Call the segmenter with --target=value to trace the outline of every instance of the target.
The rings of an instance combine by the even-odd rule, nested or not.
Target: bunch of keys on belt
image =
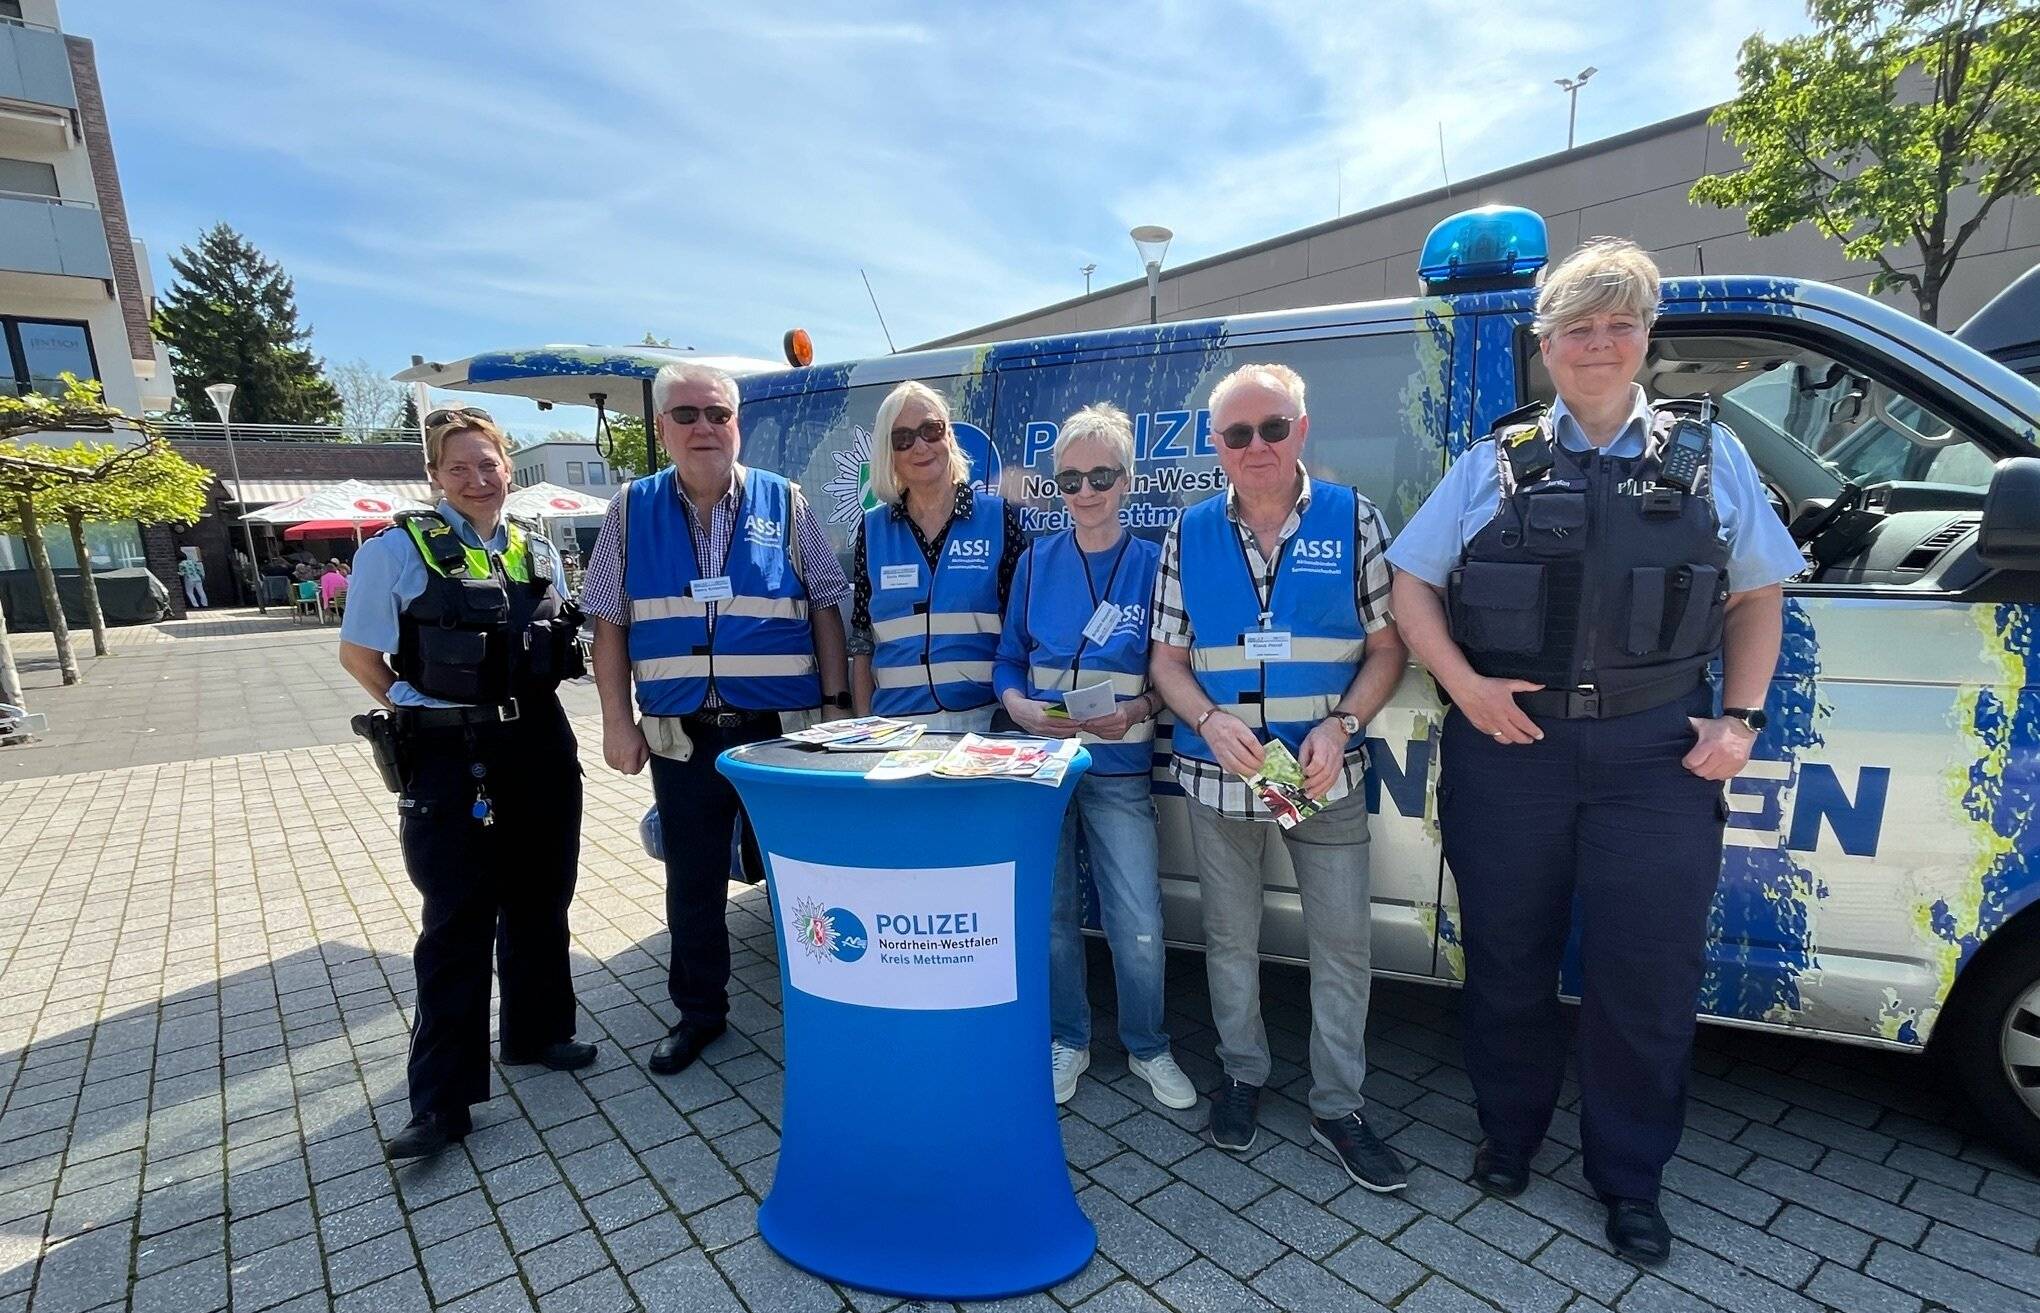
[[[494,822],[492,804],[488,794],[485,781],[487,772],[486,766],[480,762],[473,762],[470,767],[470,772],[477,782],[477,793],[470,814],[484,826],[492,826]]]

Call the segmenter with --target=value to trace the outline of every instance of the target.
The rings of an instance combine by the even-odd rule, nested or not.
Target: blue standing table
[[[1076,1204],[1065,1160],[1050,1073],[1047,980],[1050,888],[1062,817],[1090,757],[1081,750],[1059,787],[1002,780],[864,780],[878,754],[818,752],[776,740],[729,750],[717,762],[743,799],[764,856],[780,961],[784,1017],[785,1083],[777,1177],[756,1219],[762,1237],[790,1263],[830,1280],[888,1295],[943,1300],[1004,1298],[1047,1288],[1082,1270],[1096,1249],[1096,1230]],[[950,736],[929,735],[922,746],[943,746]]]

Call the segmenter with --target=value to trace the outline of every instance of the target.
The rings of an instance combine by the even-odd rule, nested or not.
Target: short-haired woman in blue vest
[[[983,731],[994,714],[993,664],[1015,564],[1026,544],[1016,508],[1001,496],[972,487],[970,459],[957,443],[947,403],[939,393],[916,380],[897,385],[879,405],[875,419],[870,481],[878,505],[865,514],[853,551],[852,682],[856,712],[917,721],[934,730]]]
[[[492,946],[500,985],[500,1055],[505,1064],[539,1063],[560,1071],[585,1067],[597,1058],[595,1045],[574,1042],[576,1019],[567,916],[577,877],[583,784],[574,737],[555,691],[560,681],[580,675],[579,612],[568,599],[559,554],[544,537],[502,519],[512,474],[508,438],[484,410],[433,410],[424,419],[426,469],[444,494],[433,512],[412,514],[357,549],[340,636],[340,664],[382,705],[392,709],[401,734],[399,832],[406,872],[423,897],[414,966],[417,988],[408,1067],[411,1122],[385,1146],[392,1159],[429,1156],[464,1138],[471,1129],[470,1106],[490,1098],[488,1039]]]
[[[1050,958],[1052,1072],[1057,1103],[1069,1101],[1090,1061],[1090,1026],[1077,847],[1081,827],[1113,963],[1120,1035],[1132,1074],[1146,1081],[1159,1102],[1178,1110],[1196,1106],[1197,1091],[1173,1058],[1164,1024],[1165,957],[1155,812],[1151,792],[1153,721],[1163,703],[1147,684],[1148,608],[1160,559],[1160,544],[1128,534],[1119,516],[1134,470],[1134,438],[1127,415],[1113,405],[1084,407],[1063,423],[1052,453],[1052,469],[1073,527],[1035,540],[1019,559],[993,677],[1003,708],[1022,731],[1050,737],[1078,736],[1093,758],[1065,818],[1053,892]],[[1074,722],[1064,707],[1064,694],[1108,684],[1116,702],[1103,717]]]
[[[1438,815],[1446,860],[1457,882],[1466,977],[1462,1002],[1466,1063],[1485,1139],[1473,1161],[1474,1184],[1503,1198],[1523,1191],[1566,1075],[1568,1034],[1554,988],[1576,913],[1582,978],[1577,1050],[1584,1176],[1606,1203],[1610,1246],[1638,1264],[1665,1262],[1672,1237],[1657,1204],[1662,1171],[1680,1138],[1709,919],[1722,862],[1726,782],[1747,764],[1782,641],[1782,583],[1805,565],[1742,445],[1698,403],[1653,405],[1635,380],[1645,364],[1659,297],[1658,268],[1630,241],[1595,239],[1558,265],[1539,292],[1534,329],[1557,399],[1533,418],[1503,425],[1457,460],[1391,548],[1394,611],[1411,646],[1453,703],[1442,727]],[[1718,716],[1707,669],[1720,654],[1724,708]]]

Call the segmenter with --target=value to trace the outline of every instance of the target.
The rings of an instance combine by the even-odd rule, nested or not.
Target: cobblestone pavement
[[[736,974],[731,1032],[679,1078],[651,1078],[643,1066],[665,1013],[661,883],[632,836],[648,787],[589,765],[588,824],[574,926],[581,1035],[603,1041],[602,1061],[578,1075],[501,1067],[472,1138],[437,1161],[390,1169],[380,1143],[404,1122],[403,1071],[416,901],[401,869],[391,809],[353,742],[0,783],[0,1258],[0,1313],[327,1307],[388,1313],[417,1308],[882,1310],[895,1302],[831,1287],[783,1265],[754,1233],[754,1212],[774,1173],[782,1055],[776,962],[760,892],[731,898]],[[1200,1114],[1159,1110],[1104,1040],[1063,1121],[1070,1168],[1101,1241],[1093,1264],[1054,1291],[1003,1307],[1049,1310],[1593,1310],[2040,1310],[2040,1180],[1996,1156],[1929,1069],[1903,1057],[1740,1032],[1705,1030],[1687,1136],[1667,1179],[1666,1210],[1685,1241],[1662,1272],[1645,1276],[1608,1256],[1577,1164],[1575,1117],[1562,1112],[1531,1190],[1514,1204],[1484,1200],[1461,1182],[1476,1134],[1446,991],[1383,981],[1374,997],[1370,1118],[1415,1167],[1407,1196],[1386,1199],[1355,1189],[1306,1136],[1303,974],[1271,966],[1267,1002],[1278,1061],[1258,1152],[1242,1162],[1199,1138]],[[1185,1066],[1203,1084],[1216,1075],[1199,958],[1171,958],[1171,1022]]]

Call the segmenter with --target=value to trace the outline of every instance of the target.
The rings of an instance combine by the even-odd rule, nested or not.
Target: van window
[[[1936,413],[1916,401],[1825,358],[1801,351],[1796,359],[1781,362],[1751,380],[1722,393],[1723,416],[1747,443],[1748,420],[1753,418],[1818,458],[1840,478],[1866,486],[1895,481],[1929,481],[1982,489],[1989,481],[1995,462]]]
[[[1107,401],[1124,408],[1134,423],[1136,446],[1135,482],[1125,512],[1133,528],[1159,535],[1182,509],[1223,487],[1206,403],[1213,386],[1230,371],[1250,363],[1281,363],[1294,369],[1304,378],[1310,429],[1302,457],[1313,476],[1356,486],[1379,506],[1393,531],[1406,521],[1441,475],[1451,399],[1446,383],[1450,352],[1446,329],[1416,330],[1402,326],[1384,333],[1261,344],[1170,346],[1143,354],[1038,365],[1022,362],[1000,367],[996,395],[996,441],[1009,462],[1017,463],[1028,526],[1037,532],[1065,527],[1067,517],[1052,489],[1052,448],[1062,421],[1081,407]]]

